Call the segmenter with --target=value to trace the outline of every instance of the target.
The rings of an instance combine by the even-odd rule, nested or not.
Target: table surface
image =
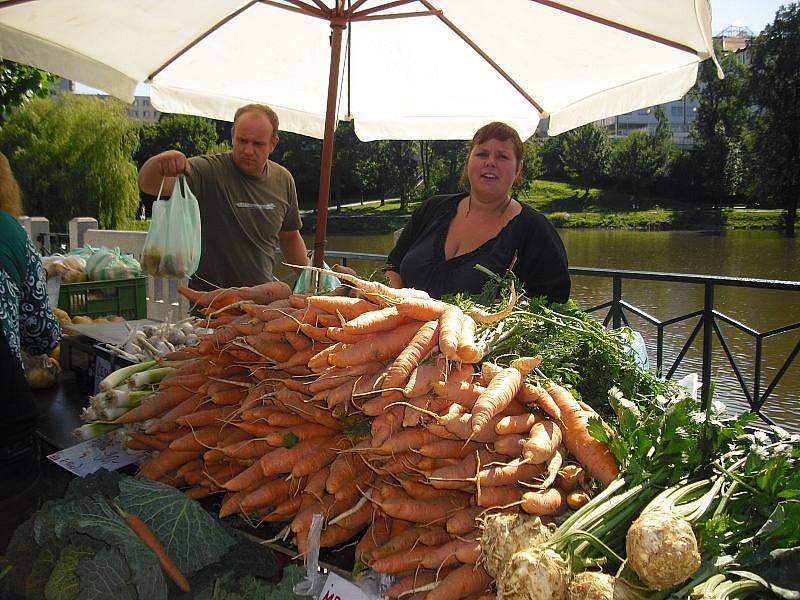
[[[72,434],[74,429],[84,424],[80,418],[81,409],[88,406],[88,399],[91,393],[91,384],[76,377],[73,372],[64,372],[59,375],[59,380],[55,386],[49,388],[33,390],[39,414],[38,432],[41,438],[57,449],[63,449],[74,445],[79,442]]]

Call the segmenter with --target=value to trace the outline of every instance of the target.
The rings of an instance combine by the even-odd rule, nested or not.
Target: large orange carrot
[[[526,513],[536,515],[558,515],[566,510],[566,496],[563,491],[558,488],[550,488],[545,490],[525,492],[522,496],[522,502],[521,506]]]
[[[383,390],[394,388],[405,387],[411,372],[418,367],[437,346],[439,325],[438,321],[428,321],[418,329],[406,347],[402,349],[400,353],[386,372],[386,376],[381,385]],[[384,395],[390,393],[385,390]]]
[[[375,516],[367,530],[358,543],[355,548],[355,559],[364,562],[368,562],[372,560],[372,551],[388,541],[391,533],[391,519],[381,514]]]
[[[425,600],[457,600],[461,598],[468,598],[479,594],[484,591],[490,586],[492,579],[483,567],[470,564],[465,564],[448,573],[437,586],[426,594]]]
[[[461,333],[457,350],[456,352],[460,360],[466,363],[475,364],[481,362],[484,354],[483,350],[476,344],[476,324],[472,317],[462,314],[461,318],[462,322]]]
[[[513,434],[520,434],[529,432],[537,421],[542,419],[533,413],[522,413],[524,414],[505,416],[495,423],[495,431],[498,435]]]
[[[195,451],[179,451],[168,449],[160,452],[158,456],[149,459],[140,465],[139,470],[140,474],[151,479],[156,480],[176,470],[185,463],[198,457],[202,453]]]
[[[197,429],[190,431],[181,437],[170,442],[169,446],[172,450],[183,451],[203,451],[214,446],[219,442],[220,436],[220,427],[209,426],[201,429]]]
[[[374,571],[380,573],[389,573],[393,574],[405,572],[416,568],[431,551],[430,547],[422,545],[417,545],[416,547],[405,549],[393,554],[373,560],[369,567]]]
[[[566,464],[559,471],[556,480],[556,484],[567,493],[575,491],[582,481],[583,475],[583,470],[580,466],[572,464]]]
[[[465,444],[463,440],[449,440],[440,439],[421,445],[418,449],[419,453],[425,456],[433,458],[462,458],[473,454],[475,450],[481,448],[482,444],[475,442],[469,442]]]
[[[188,581],[168,555],[160,541],[149,527],[138,516],[125,512],[115,504],[115,507],[122,517],[127,525],[139,538],[156,556],[163,571],[176,585],[179,589],[185,593],[190,592],[190,587]]]
[[[560,428],[552,421],[544,419],[536,422],[531,429],[529,435],[523,444],[523,458],[532,463],[543,463],[550,460],[561,444],[562,440],[562,433]]]
[[[459,360],[457,352],[460,340],[463,325],[462,318],[463,314],[460,308],[454,306],[450,306],[443,312],[439,318],[439,346],[440,350],[445,357],[451,360]]]
[[[234,413],[238,410],[238,406],[216,406],[211,403],[211,408],[201,410],[177,418],[176,423],[181,426],[194,427],[204,427],[210,425],[224,426],[226,420]]]
[[[330,353],[328,357],[330,364],[341,367],[376,361],[383,361],[397,356],[408,344],[423,324],[419,322],[412,322],[401,325],[395,329],[382,335],[351,345]]]
[[[292,477],[297,478],[311,474],[332,463],[336,457],[339,451],[343,450],[351,446],[350,442],[345,437],[333,438],[330,442],[319,445],[313,452],[309,452],[301,456],[294,464],[291,471]]]
[[[335,447],[336,441],[336,435],[331,437],[316,437],[301,441],[296,444],[291,448],[279,448],[263,456],[260,462],[262,470],[262,474],[266,477],[286,473],[291,473],[295,464],[300,458],[312,453],[319,452],[326,452],[328,448]]]
[[[522,381],[522,376],[519,370],[511,367],[504,369],[493,378],[483,393],[477,399],[472,409],[472,430],[474,434],[480,433],[491,419],[507,407],[519,391]]]
[[[507,464],[492,466],[483,469],[479,472],[477,477],[479,482],[482,487],[493,487],[511,485],[516,485],[521,482],[526,483],[534,483],[542,477],[546,470],[544,465],[540,464],[530,464],[522,463],[518,460],[514,460]]]
[[[389,331],[406,322],[406,318],[397,312],[397,308],[393,306],[388,307],[364,313],[346,322],[342,325],[342,329],[347,333],[359,335],[363,335],[367,333],[377,333],[383,331]]]
[[[450,569],[444,568],[440,570],[427,570],[415,569],[411,574],[407,575],[388,588],[383,594],[389,598],[394,598],[407,597],[411,594],[410,598],[414,598],[414,590],[428,590],[430,586],[450,572]]]
[[[519,392],[516,399],[525,406],[537,406],[555,421],[560,422],[561,418],[561,413],[558,405],[543,387],[524,382]]]
[[[322,296],[312,296],[308,298],[309,305],[314,306],[327,313],[332,314],[340,313],[347,322],[354,319],[360,315],[367,312],[378,310],[380,307],[377,305],[362,299],[340,296],[324,295]]]
[[[305,482],[304,480],[299,480],[278,478],[266,481],[259,487],[255,490],[248,493],[241,498],[240,506],[243,513],[249,513],[254,511],[254,510],[277,504],[281,502],[297,492]]]
[[[504,434],[498,436],[494,443],[494,448],[497,453],[513,457],[522,457],[522,447],[526,438],[522,435],[518,434]]]
[[[162,415],[156,421],[151,423],[145,430],[147,434],[170,430],[177,427],[175,420],[180,417],[194,412],[204,401],[204,397],[199,394],[195,394],[184,400]]]
[[[462,536],[471,532],[477,528],[476,520],[484,510],[480,507],[469,507],[449,517],[446,523],[446,531],[453,535],[460,535]]]
[[[432,391],[435,383],[444,379],[445,371],[445,366],[444,361],[424,362],[411,372],[408,380],[403,391],[403,395],[408,398],[412,398],[424,395]]]
[[[382,544],[378,544],[371,553],[373,559],[381,559],[399,553],[406,551],[418,545],[420,536],[427,530],[423,527],[414,525],[407,528],[400,532],[391,532],[386,541]]]
[[[456,556],[459,551],[469,546],[474,546],[474,540],[466,540],[456,539],[449,541],[429,550],[428,554],[422,559],[421,563],[424,568],[433,569],[437,569],[442,566],[449,566],[459,563]]]
[[[561,415],[564,443],[569,451],[587,470],[596,479],[606,486],[618,476],[619,470],[615,459],[606,446],[591,436],[588,431],[588,418],[586,413],[565,388],[553,383],[548,386],[547,391],[559,408]]]
[[[441,316],[451,305],[445,302],[437,300],[420,298],[405,298],[395,306],[399,313],[411,319],[423,321],[438,320]]]
[[[329,474],[325,484],[325,488],[328,493],[333,494],[343,488],[345,484],[361,474],[369,470],[364,460],[355,452],[339,454],[331,464]],[[369,447],[371,443],[368,439],[358,443],[354,448],[357,452]]]
[[[115,424],[126,424],[145,421],[159,416],[165,413],[193,395],[192,391],[179,387],[172,387],[162,390],[160,390],[144,398],[139,406],[135,407],[123,414],[114,421]]]

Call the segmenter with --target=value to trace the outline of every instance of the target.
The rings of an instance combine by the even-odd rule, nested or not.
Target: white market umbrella
[[[322,264],[335,125],[339,119],[353,119],[356,136],[365,141],[380,139],[469,139],[477,128],[496,119],[513,125],[524,139],[535,133],[541,119],[549,117],[548,134],[554,135],[603,118],[678,99],[694,85],[700,61],[713,56],[709,0],[243,0],[0,0],[0,57],[36,66],[103,90],[130,104],[137,82],[149,83],[152,105],[162,112],[190,114],[231,121],[237,107],[253,101],[268,104],[278,113],[282,129],[323,139],[323,148],[314,263]]]

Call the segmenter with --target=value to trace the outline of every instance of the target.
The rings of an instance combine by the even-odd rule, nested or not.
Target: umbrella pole
[[[341,48],[342,31],[346,25],[345,17],[332,17],[331,22],[332,35],[331,40],[331,55],[326,113],[319,187],[313,263],[317,267],[323,267],[324,254],[326,243],[326,233],[331,174],[333,157],[336,115],[336,102],[338,90],[339,69]]]

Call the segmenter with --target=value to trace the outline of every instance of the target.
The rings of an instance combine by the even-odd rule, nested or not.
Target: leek
[[[124,383],[127,379],[137,373],[150,369],[156,365],[156,361],[145,362],[125,367],[111,373],[99,383],[99,389],[104,392],[110,391]]]

